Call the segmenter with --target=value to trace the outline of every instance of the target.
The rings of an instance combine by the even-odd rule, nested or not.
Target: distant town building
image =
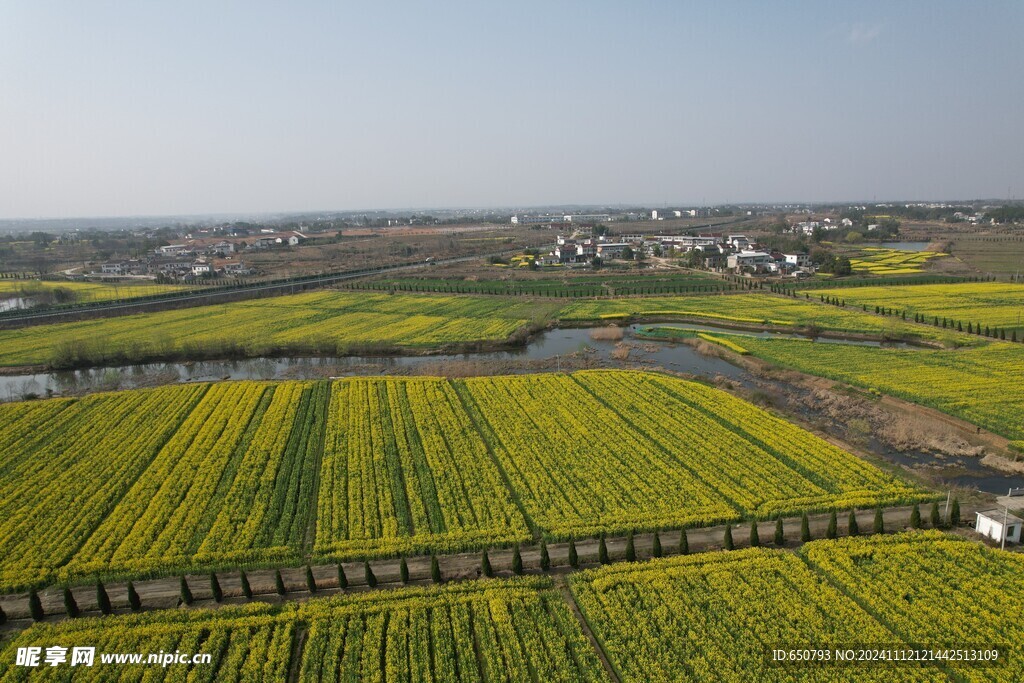
[[[565,222],[569,222],[564,215],[538,215],[534,216],[524,215],[513,215],[511,218],[511,224],[522,225],[551,224],[560,224]]]
[[[598,223],[609,222],[612,220],[610,214],[569,214],[562,217],[564,222],[569,223]]]
[[[175,256],[183,254],[189,251],[189,246],[182,244],[175,244],[173,245],[168,245],[159,247],[155,250],[157,254],[165,256]]]

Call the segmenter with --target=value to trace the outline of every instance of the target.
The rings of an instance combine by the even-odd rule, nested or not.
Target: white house
[[[191,266],[191,271],[194,276],[208,275],[213,272],[212,266],[209,262],[201,261],[196,261]]]
[[[1004,521],[1005,519],[1005,541],[1019,543],[1021,539],[1021,531],[1024,521],[1016,515],[1003,510],[994,509],[994,510],[981,511],[976,513],[976,529],[980,534],[997,542],[1004,542]]]
[[[727,244],[738,250],[748,250],[752,243],[748,237],[744,235],[729,235],[726,241]]]
[[[755,272],[764,272],[773,261],[772,257],[769,253],[760,251],[742,251],[737,253],[731,254],[727,257],[727,267],[738,272],[745,270],[751,270]]]
[[[810,258],[808,254],[802,253],[794,253],[792,254],[783,254],[785,263],[797,268],[802,268],[810,265]]]
[[[621,258],[625,250],[631,246],[629,244],[622,242],[616,243],[599,243],[596,248],[596,255],[604,259],[610,259]]]

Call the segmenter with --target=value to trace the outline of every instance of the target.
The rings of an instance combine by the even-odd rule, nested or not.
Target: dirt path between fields
[[[597,639],[592,630],[589,623],[579,607],[564,576],[558,576],[556,580],[556,585],[565,602],[576,619],[585,635],[590,643],[592,649],[597,655],[610,680],[616,683],[621,683],[621,679],[609,660],[603,647]]]
[[[374,589],[366,585],[363,562],[342,562],[349,587],[341,592],[338,587],[337,564],[312,566],[317,591],[311,594],[307,586],[304,566],[284,568],[280,570],[286,589],[284,596],[276,594],[274,569],[254,569],[246,572],[255,600],[271,603],[298,601],[345,592],[360,592],[401,588],[399,561],[396,557],[370,562],[379,585]],[[219,606],[213,599],[209,573],[185,575],[195,600],[191,607],[181,604],[180,577],[174,576],[133,582],[144,610],[206,608]],[[479,552],[437,556],[444,582],[481,578],[481,556]],[[23,629],[31,624],[27,594],[0,595],[0,606],[9,618],[3,629]],[[725,525],[686,530],[690,553],[716,551],[723,548]],[[218,571],[216,575],[224,596],[223,605],[245,603],[238,571]],[[39,592],[48,623],[65,619],[62,588],[51,587]],[[407,558],[411,585],[431,585],[429,555]],[[568,543],[551,543],[548,547],[551,564],[550,574],[564,574],[576,571],[568,563]],[[86,585],[71,589],[83,616],[99,616],[95,587]],[[908,528],[912,507],[903,506],[884,509],[884,520],[887,533]],[[580,568],[598,567],[598,539],[588,538],[576,542]],[[488,549],[488,556],[496,576],[512,576],[512,549]],[[116,613],[129,613],[126,581],[104,585]],[[522,546],[521,555],[526,573],[541,574],[539,545]],[[785,548],[800,547],[800,517],[784,519]],[[626,536],[608,537],[606,543],[612,563],[625,560]],[[829,513],[808,516],[812,539],[824,539],[829,522]],[[658,534],[665,556],[678,554],[680,531],[666,531]],[[653,534],[637,534],[634,540],[638,560],[651,558]],[[737,548],[749,546],[750,522],[731,524],[734,544]],[[758,522],[758,534],[762,546],[773,546],[775,521]],[[875,510],[862,510],[856,514],[861,535],[872,533]],[[978,505],[961,502],[961,521],[971,523]],[[846,535],[848,513],[837,514],[839,534]],[[928,527],[930,504],[921,504],[923,526]],[[939,504],[941,513],[945,502]]]

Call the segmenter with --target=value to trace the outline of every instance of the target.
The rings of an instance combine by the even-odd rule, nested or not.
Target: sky
[[[734,203],[1024,197],[1024,2],[1001,2],[684,2],[680,1],[346,2],[0,0],[0,218],[160,215],[456,207],[525,207],[552,204],[625,204],[659,206]]]

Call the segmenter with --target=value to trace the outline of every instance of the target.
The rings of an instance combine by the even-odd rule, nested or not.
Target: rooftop
[[[1004,515],[1006,515],[1007,520],[1013,522],[1024,522],[1024,519],[1011,512],[1007,512],[1001,509],[994,509],[976,512],[978,515],[986,517],[995,521],[1002,521]]]

